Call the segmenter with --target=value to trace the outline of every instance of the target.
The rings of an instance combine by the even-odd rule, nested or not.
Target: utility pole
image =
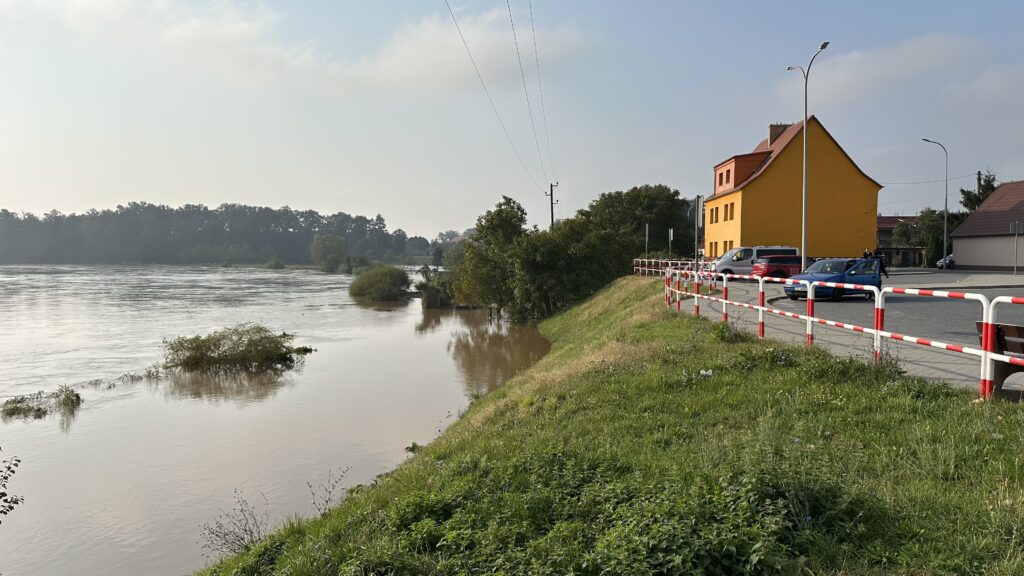
[[[554,207],[557,202],[554,198],[554,188],[560,185],[556,182],[550,184],[550,192],[545,194],[550,200],[550,209],[551,225],[551,229],[553,229],[554,221]]]
[[[977,176],[976,191],[977,194],[980,199],[981,187],[981,181],[982,177],[981,175],[981,171],[979,170],[976,175]]]
[[[693,204],[694,214],[694,257],[695,271],[697,268],[697,262],[699,258],[699,253],[698,249],[699,243],[699,232],[702,226],[701,225],[703,217],[702,195],[697,195]]]

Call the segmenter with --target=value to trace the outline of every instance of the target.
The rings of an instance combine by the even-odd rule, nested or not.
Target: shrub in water
[[[276,270],[285,269],[286,267],[283,261],[276,256],[275,255],[266,265],[266,269]]]
[[[400,268],[389,266],[375,266],[362,271],[350,286],[349,290],[351,295],[356,298],[374,301],[398,301],[404,297],[411,281],[407,273]]]
[[[312,352],[310,347],[292,347],[294,335],[286,333],[275,334],[263,325],[245,323],[204,336],[181,337],[164,341],[165,355],[165,367],[194,371],[204,370],[254,372],[289,369],[294,367],[298,358]]]
[[[0,408],[0,415],[5,419],[19,418],[28,419],[40,419],[45,417],[53,411],[68,415],[73,415],[83,401],[82,397],[68,385],[60,385],[56,391],[46,395],[41,391],[34,394],[18,396],[6,400]]]

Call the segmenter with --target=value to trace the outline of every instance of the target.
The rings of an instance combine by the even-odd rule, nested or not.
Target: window
[[[731,182],[731,168],[726,170],[725,179],[725,181],[727,184]]]
[[[735,219],[735,208],[734,203],[730,203],[729,206],[729,219],[731,220]]]
[[[753,249],[748,248],[741,250],[734,256],[733,261],[739,262],[752,259],[754,253]]]
[[[723,184],[724,173],[720,172],[718,174],[718,186],[720,186],[720,188]]]

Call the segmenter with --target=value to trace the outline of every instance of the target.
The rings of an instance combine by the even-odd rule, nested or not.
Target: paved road
[[[975,323],[981,320],[981,306],[979,302],[890,294],[886,299],[886,329],[894,332],[978,348],[979,344]],[[981,363],[977,357],[889,340],[884,347],[886,353],[897,358],[908,372],[929,378],[942,380],[959,387],[977,388]],[[983,289],[957,285],[978,275],[956,271],[936,274],[893,274],[885,284],[904,287],[946,285],[965,291],[980,293],[992,298],[998,295],[1024,295],[1024,285],[1007,288]],[[873,327],[874,303],[859,296],[850,296],[839,302],[818,301],[815,305],[816,317]],[[871,358],[872,336],[831,327],[815,325],[815,342],[839,354],[867,358]],[[804,341],[805,322],[766,313],[766,336],[799,343]],[[805,301],[792,301],[785,297],[780,285],[770,285],[766,291],[771,305],[782,310],[804,313]],[[751,330],[756,329],[757,311],[730,306],[730,322]],[[730,299],[755,303],[757,290],[754,283],[730,283]],[[1024,325],[1024,306],[1000,306],[999,322]],[[716,303],[703,302],[702,313],[710,318],[721,319],[721,307]],[[1024,387],[1024,374],[1016,374],[1009,379],[1007,388]],[[686,302],[682,310],[692,312],[692,303]]]

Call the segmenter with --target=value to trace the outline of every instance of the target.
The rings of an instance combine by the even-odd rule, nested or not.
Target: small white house
[[[1024,181],[1014,181],[1001,183],[978,208],[972,213],[951,234],[955,264],[957,268],[972,269],[1009,270],[1014,267],[1015,239],[1013,228],[1015,222],[1020,222],[1021,237],[1016,240],[1020,243],[1016,250],[1019,259],[1018,266],[1024,267]],[[933,266],[933,261],[927,264]]]

